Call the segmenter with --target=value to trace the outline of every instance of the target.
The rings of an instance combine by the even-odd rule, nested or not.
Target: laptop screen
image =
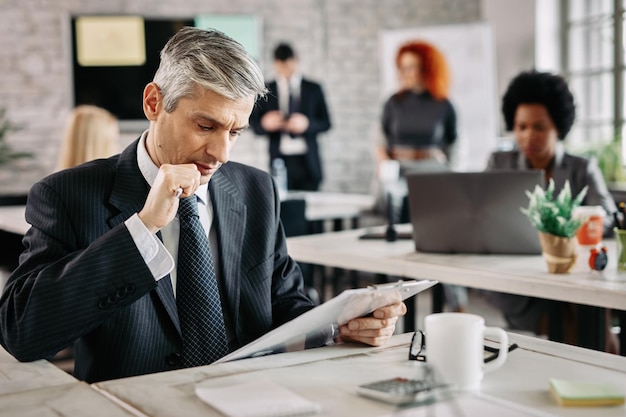
[[[528,197],[525,190],[532,191],[536,185],[544,185],[543,170],[519,171],[497,170],[499,171],[469,172],[412,173],[407,175],[410,217],[413,228],[413,236],[416,250],[422,252],[450,253],[509,254],[541,254],[541,249],[537,231],[519,208],[528,207]]]

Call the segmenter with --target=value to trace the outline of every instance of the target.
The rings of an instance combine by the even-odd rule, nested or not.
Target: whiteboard
[[[458,121],[458,136],[455,154],[451,162],[453,170],[464,171],[479,171],[485,168],[490,153],[497,147],[498,141],[497,135],[499,110],[496,86],[497,83],[494,46],[491,27],[485,23],[434,26],[385,31],[380,34],[382,84],[381,89],[381,100],[385,101],[399,89],[395,59],[396,52],[401,45],[410,40],[423,40],[436,46],[445,56],[450,69],[451,79],[450,100],[455,108]]]

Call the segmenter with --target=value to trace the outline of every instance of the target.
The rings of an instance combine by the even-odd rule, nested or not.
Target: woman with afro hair
[[[567,83],[562,76],[544,72],[528,71],[519,74],[511,81],[502,99],[502,110],[507,130],[513,132],[516,146],[511,151],[498,151],[491,154],[488,163],[488,170],[506,169],[521,170],[540,169],[545,172],[546,186],[549,179],[553,179],[555,184],[554,196],[558,194],[568,180],[573,195],[577,195],[587,185],[588,189],[582,205],[601,205],[606,212],[604,219],[604,234],[608,236],[613,226],[613,213],[616,209],[615,203],[608,190],[595,159],[572,155],[564,150],[563,143],[575,120],[575,103]],[[560,303],[536,298],[491,292],[484,292],[485,299],[501,310],[510,328],[543,334],[547,332],[548,313]],[[566,342],[575,343],[575,333],[576,313],[572,305],[565,305],[564,316]],[[609,352],[614,349],[609,346],[612,340],[607,339]]]
[[[599,205],[605,209],[604,235],[608,235],[612,231],[613,223],[612,213],[617,210],[614,201],[608,190],[595,159],[576,156],[565,151],[562,145],[575,120],[575,103],[567,83],[561,76],[543,72],[530,71],[520,73],[510,83],[502,101],[502,110],[507,130],[513,132],[517,149],[510,151],[501,151],[492,153],[488,163],[488,169],[514,169],[518,170],[541,169],[545,172],[546,185],[551,177],[555,183],[555,196],[559,193],[565,182],[569,179],[572,195],[576,195],[587,185],[588,190],[582,205]]]

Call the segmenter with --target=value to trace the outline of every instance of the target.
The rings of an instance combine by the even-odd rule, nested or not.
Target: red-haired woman
[[[448,98],[450,79],[447,63],[442,53],[428,42],[412,41],[401,46],[396,55],[396,61],[400,90],[391,96],[384,105],[382,120],[382,132],[384,136],[384,143],[379,147],[377,156],[379,161],[378,172],[379,179],[390,174],[383,174],[390,171],[394,172],[399,165],[400,182],[396,187],[396,195],[403,194],[402,203],[396,202],[398,214],[394,216],[397,221],[404,223],[409,221],[408,205],[406,195],[405,173],[414,170],[448,170],[452,147],[457,138],[457,119],[455,110]],[[387,163],[393,159],[398,163]]]
[[[452,146],[457,138],[457,121],[455,109],[448,99],[450,80],[449,70],[443,54],[431,44],[420,41],[411,41],[401,46],[396,55],[396,64],[400,86],[400,90],[391,96],[384,105],[382,123],[385,142],[379,150],[380,163],[384,164],[386,160],[398,160],[400,181],[385,192],[392,201],[385,206],[393,208],[394,214],[387,213],[390,219],[403,223],[410,222],[406,185],[404,174],[413,170],[426,171],[431,170],[447,170]],[[467,292],[463,287],[444,285],[445,302],[452,311],[464,311],[467,304]],[[379,168],[379,180],[386,176],[382,164]]]
[[[451,147],[457,139],[457,124],[456,113],[448,98],[450,79],[447,63],[442,53],[432,45],[421,41],[412,41],[401,46],[396,55],[396,63],[400,86],[400,90],[390,97],[384,106],[382,121],[382,126],[386,141],[381,157],[400,161],[430,159],[445,163],[449,160]]]

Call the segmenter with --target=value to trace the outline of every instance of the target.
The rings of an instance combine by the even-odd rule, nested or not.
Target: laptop
[[[410,217],[413,228],[413,238],[416,250],[420,252],[443,253],[504,254],[541,254],[541,248],[537,231],[520,209],[528,206],[529,200],[525,190],[532,191],[537,184],[544,185],[544,176],[541,170],[518,171],[508,170],[478,172],[457,172],[411,173],[407,175]]]

